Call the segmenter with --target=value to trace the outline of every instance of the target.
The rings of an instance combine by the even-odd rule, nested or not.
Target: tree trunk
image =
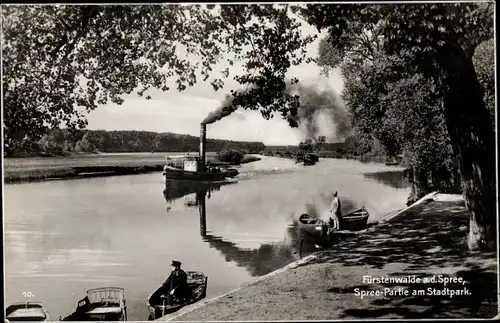
[[[471,57],[461,48],[450,46],[445,49],[446,54],[439,58],[440,70],[437,80],[444,91],[443,101],[444,107],[443,112],[452,144],[453,149],[458,161],[458,166],[462,181],[462,188],[467,210],[470,212],[470,222],[468,242],[470,250],[496,250],[496,219],[496,175],[495,152],[495,135],[490,120],[489,113],[485,105]]]
[[[408,206],[414,203],[424,196],[429,193],[428,182],[428,175],[427,171],[415,168],[412,168],[409,175],[409,181],[411,184],[411,190],[410,195],[407,200],[407,206]]]

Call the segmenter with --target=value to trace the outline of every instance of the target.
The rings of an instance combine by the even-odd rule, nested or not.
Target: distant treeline
[[[65,155],[73,153],[118,152],[179,152],[198,151],[200,147],[199,137],[183,134],[167,133],[160,133],[145,131],[121,131],[87,130],[70,131],[66,129],[52,129],[39,140],[27,147],[13,151],[8,151],[7,157],[21,156],[46,155],[50,156]],[[260,153],[267,147],[261,142],[247,142],[216,139],[211,139],[207,138],[206,145],[206,151],[218,151],[230,149],[238,150],[247,153]]]

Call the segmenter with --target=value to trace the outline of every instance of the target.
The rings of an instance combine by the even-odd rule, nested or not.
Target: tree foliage
[[[332,48],[320,63],[327,63],[334,67],[344,64],[366,68],[376,67],[382,61],[381,56],[390,62],[399,62],[387,70],[376,68],[384,81],[368,83],[358,75],[355,82],[365,83],[364,87],[370,87],[375,94],[362,99],[362,105],[353,104],[360,109],[358,115],[375,116],[368,127],[375,130],[386,146],[394,144],[394,149],[401,147],[400,137],[386,132],[387,121],[394,120],[386,106],[378,104],[380,100],[390,103],[403,97],[405,106],[404,113],[412,116],[413,107],[426,103],[417,110],[422,121],[428,120],[429,114],[424,107],[431,106],[434,116],[431,123],[424,123],[424,131],[410,132],[417,141],[403,137],[405,142],[421,143],[413,163],[417,165],[424,160],[433,161],[433,150],[424,145],[430,141],[437,148],[441,142],[448,149],[446,131],[463,183],[463,191],[467,207],[471,214],[469,241],[471,248],[496,248],[496,227],[494,145],[494,133],[491,124],[491,115],[484,102],[485,91],[481,87],[473,62],[473,55],[480,43],[493,37],[493,3],[482,3],[374,5],[309,5],[299,11],[310,23],[328,31],[328,41]],[[418,85],[419,79],[424,81],[424,87],[417,86],[415,94],[412,85]],[[416,95],[424,95],[422,100],[410,101]],[[319,50],[324,52],[328,46],[324,42]],[[391,126],[401,130],[397,123],[390,122]],[[434,129],[443,136],[435,136]],[[424,133],[432,128],[427,137]],[[469,116],[474,110],[474,118]],[[434,148],[434,153],[441,151]],[[354,92],[359,90],[354,86]]]
[[[313,144],[312,139],[307,139],[304,141],[299,143],[298,148],[304,153],[308,152],[312,152],[314,147]]]
[[[493,126],[495,121],[495,62],[494,39],[492,38],[479,44],[474,53],[473,60],[478,79],[482,87],[485,103],[490,113],[490,115]]]
[[[350,64],[343,65],[343,73],[345,77],[345,88],[343,96],[357,132],[367,135],[372,135],[383,144],[388,157],[395,157],[400,154],[404,154],[407,158],[407,162],[413,167],[419,170],[440,170],[447,169],[450,175],[455,172],[454,162],[448,134],[442,113],[441,103],[432,93],[432,82],[420,74],[405,78],[391,78],[391,74],[400,69],[397,57],[390,57],[378,56],[368,65],[356,68]],[[419,195],[429,193],[423,190]],[[451,185],[442,181],[442,184]]]
[[[226,162],[234,164],[240,164],[244,156],[244,153],[238,150],[232,149],[227,149],[227,148],[222,150],[217,153],[217,159],[223,162]]]
[[[55,6],[2,6],[3,46],[4,129],[7,152],[17,145],[26,144],[41,137],[50,128],[63,125],[81,130],[87,124],[83,114],[109,102],[122,104],[124,95],[136,92],[141,96],[146,95],[149,88],[156,88],[166,91],[172,88],[182,91],[198,82],[200,76],[217,90],[224,86],[224,79],[229,78],[229,70],[222,71],[222,75],[215,75],[212,71],[215,64],[224,58],[232,65],[240,59],[245,63],[245,74],[233,76],[239,83],[252,88],[247,92],[233,92],[236,98],[233,103],[246,109],[259,109],[265,118],[271,118],[276,111],[285,117],[288,113],[287,107],[299,100],[284,93],[286,72],[290,66],[299,64],[304,60],[305,46],[314,39],[301,37],[298,23],[287,15],[287,6],[257,5],[242,6],[232,5],[213,7],[194,5],[82,6],[59,5]],[[296,108],[290,111],[296,115]]]

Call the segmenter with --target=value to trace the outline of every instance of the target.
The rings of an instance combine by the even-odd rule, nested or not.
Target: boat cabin
[[[174,167],[180,169],[187,171],[191,171],[195,172],[199,170],[200,169],[199,164],[200,166],[200,157],[196,155],[179,155],[175,156],[166,156],[166,166]]]

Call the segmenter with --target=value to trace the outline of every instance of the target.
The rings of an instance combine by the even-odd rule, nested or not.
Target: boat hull
[[[179,169],[173,167],[165,166],[163,174],[167,180],[171,179],[176,180],[206,181],[221,181],[227,178],[232,178],[238,175],[240,173],[235,169],[224,170],[220,172],[199,172],[187,171]]]
[[[302,214],[299,218],[299,231],[300,235],[304,240],[317,241],[328,238],[328,232],[329,224],[322,220],[311,216],[307,214]],[[331,234],[342,233],[351,231],[359,231],[367,228],[367,223],[369,216],[368,212],[364,207],[342,216],[340,220],[340,230],[336,230],[330,231]]]
[[[207,284],[208,278],[203,273],[195,271],[187,271],[186,273],[188,277],[188,285],[191,290],[191,296],[184,302],[171,305],[166,305],[164,302],[165,298],[163,296],[167,292],[163,286],[161,285],[147,298],[147,304],[150,314],[148,320],[155,320],[167,314],[175,312],[186,306],[197,302],[206,297]]]
[[[345,215],[341,217],[340,222],[340,226],[341,230],[355,231],[359,231],[367,228],[367,224],[369,216],[368,210],[362,208]]]
[[[61,321],[127,321],[127,310],[124,289],[120,287],[105,287],[101,288],[97,288],[87,291],[87,296],[78,302],[76,309],[70,314],[63,318],[60,318]]]
[[[50,317],[48,311],[44,308],[42,303],[32,302],[18,302],[20,303],[15,303],[7,307],[5,312],[6,320],[10,322],[25,321],[50,321]]]

